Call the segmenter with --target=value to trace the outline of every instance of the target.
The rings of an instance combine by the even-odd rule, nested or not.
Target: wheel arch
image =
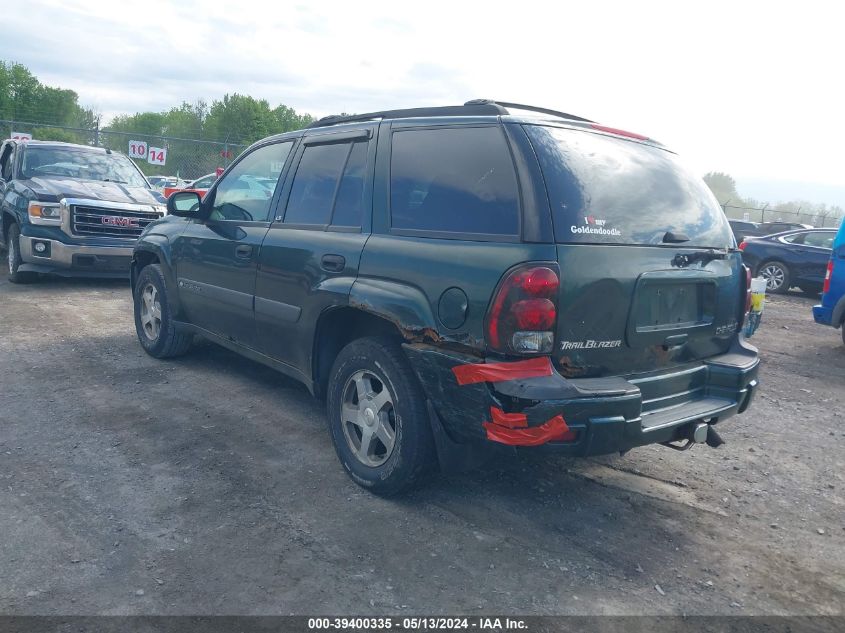
[[[6,245],[8,242],[8,234],[10,226],[14,223],[20,225],[20,220],[13,213],[8,210],[2,210],[2,230],[3,240]]]
[[[368,336],[383,336],[401,341],[403,337],[398,326],[383,315],[352,306],[325,309],[320,315],[316,324],[312,354],[312,375],[314,395],[321,399],[325,397],[329,376],[335,360],[342,349],[354,340]]]
[[[164,236],[154,234],[146,236],[136,244],[133,253],[130,268],[131,287],[133,292],[141,270],[151,264],[159,264],[168,287],[172,292],[168,298],[175,316],[181,315],[181,309],[175,273],[172,264],[172,255],[169,240]]]
[[[832,318],[832,324],[836,327],[842,326],[845,330],[845,293],[837,302],[833,309]]]

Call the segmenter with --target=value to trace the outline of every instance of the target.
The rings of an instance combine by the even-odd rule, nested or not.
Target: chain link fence
[[[0,120],[0,129],[4,130],[3,138],[17,137],[68,142],[107,148],[125,154],[131,158],[145,175],[177,177],[184,181],[190,181],[225,167],[245,149],[246,145],[211,140],[193,139],[146,134],[121,132],[101,128],[88,129],[6,120]]]
[[[816,228],[837,228],[842,221],[842,217],[838,211],[832,210],[818,210],[804,211],[800,208],[794,211],[788,210],[773,209],[765,205],[760,208],[736,206],[728,204],[722,204],[723,210],[728,218],[753,222],[787,222],[811,225]]]

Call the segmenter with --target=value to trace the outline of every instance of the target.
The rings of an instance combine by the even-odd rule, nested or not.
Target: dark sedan
[[[749,238],[742,242],[739,247],[743,252],[743,262],[750,267],[755,276],[761,276],[766,279],[768,292],[783,293],[792,287],[798,287],[806,293],[816,293],[821,291],[824,281],[827,264],[831,256],[832,245],[836,233],[836,229],[799,229],[762,237]]]
[[[741,243],[746,237],[760,236],[768,234],[768,233],[760,229],[759,224],[754,222],[739,220],[729,219],[729,224],[733,233],[737,243]]]

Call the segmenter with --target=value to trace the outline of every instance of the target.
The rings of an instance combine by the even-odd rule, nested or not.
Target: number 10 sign
[[[147,143],[142,141],[137,141],[129,140],[129,158],[138,158],[143,159],[147,157]]]

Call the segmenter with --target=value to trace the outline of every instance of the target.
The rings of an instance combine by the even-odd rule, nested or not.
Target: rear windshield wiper
[[[678,243],[687,242],[691,240],[686,234],[673,232],[674,231],[667,231],[664,235],[662,239],[662,243]]]
[[[727,258],[727,252],[714,249],[710,249],[705,251],[701,251],[689,254],[676,254],[672,260],[671,264],[675,267],[687,267],[692,264],[699,261],[706,264],[714,260]]]

